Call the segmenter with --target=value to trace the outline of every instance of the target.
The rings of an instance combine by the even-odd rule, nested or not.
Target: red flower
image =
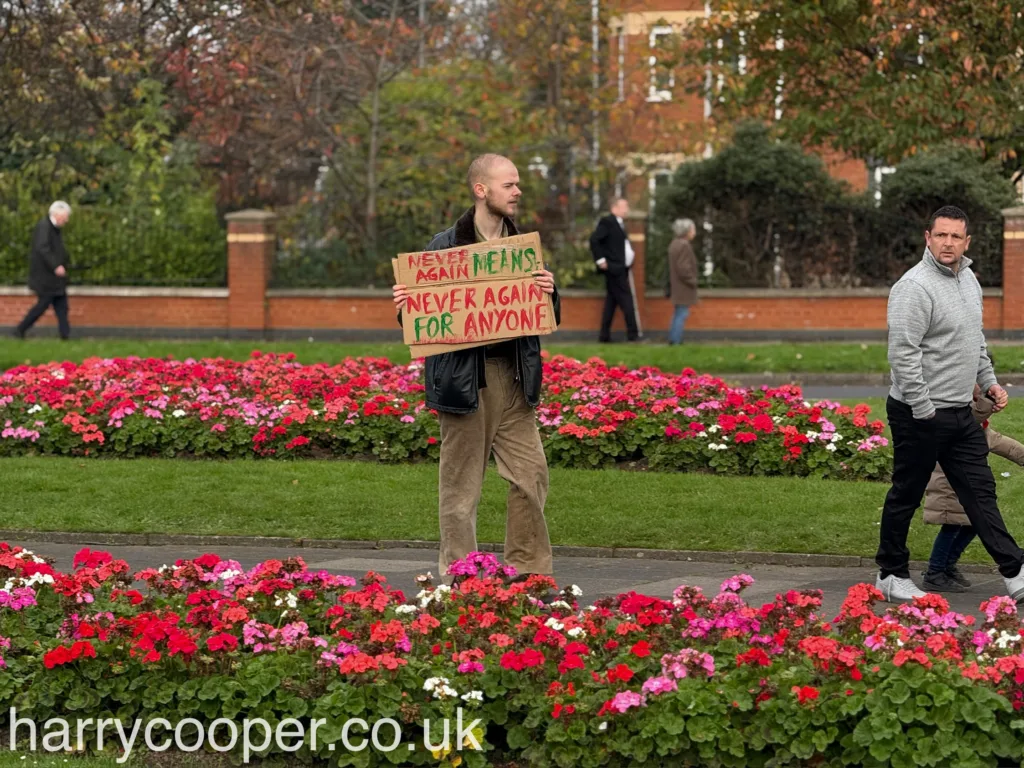
[[[555,702],[551,715],[553,718],[558,719],[563,711],[567,714],[571,714],[575,712],[575,707],[572,705],[563,706],[560,702]]]
[[[113,561],[112,555],[106,552],[98,551],[94,552],[87,548],[83,548],[73,557],[73,568],[85,567],[92,568],[98,568]]]
[[[291,450],[303,446],[308,445],[311,441],[306,437],[301,435],[294,438],[289,442],[285,446],[285,448]]]
[[[169,655],[181,654],[186,657],[190,656],[198,650],[198,647],[191,635],[184,631],[175,629],[171,633],[168,642],[168,647]]]
[[[43,655],[43,661],[44,665],[47,669],[51,669],[55,667],[72,661],[70,650],[63,646],[59,646]]]
[[[806,702],[818,699],[819,695],[819,690],[810,686],[805,686],[801,687],[793,685],[792,692],[797,695],[799,704],[805,704]]]
[[[737,667],[747,665],[755,665],[767,667],[771,665],[772,661],[764,650],[759,648],[753,648],[745,653],[738,654],[736,658]]]
[[[238,646],[238,639],[233,635],[226,633],[219,633],[208,638],[207,643],[208,649],[213,652],[225,649],[230,652],[236,650]]]
[[[72,660],[81,657],[92,658],[96,658],[96,653],[95,649],[89,640],[75,642],[72,646],[70,651]]]
[[[734,437],[735,443],[749,443],[756,442],[758,438],[756,434],[752,432],[738,432]]]
[[[567,654],[564,660],[559,664],[558,669],[559,673],[563,675],[573,669],[581,669],[585,668],[584,662],[580,656],[576,654]]]
[[[437,443],[437,439],[435,437],[431,436],[427,438],[427,442],[429,445],[433,445]]]
[[[215,567],[222,560],[217,555],[210,553],[200,556],[193,561],[204,568],[211,569]]]
[[[607,672],[607,677],[609,682],[613,682],[618,681],[627,682],[632,678],[634,673],[627,665],[621,663]]]
[[[646,640],[641,640],[634,644],[631,649],[631,653],[638,658],[647,658],[651,653],[649,644]]]

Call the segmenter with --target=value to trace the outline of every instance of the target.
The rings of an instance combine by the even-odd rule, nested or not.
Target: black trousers
[[[1011,578],[1019,574],[1024,554],[1005,526],[997,503],[994,476],[988,463],[989,447],[982,427],[974,418],[969,406],[938,410],[934,418],[924,421],[913,418],[911,407],[890,397],[887,402],[887,412],[894,445],[894,464],[892,485],[886,497],[882,514],[879,549],[875,558],[883,578],[892,575],[909,579],[909,551],[906,545],[909,528],[919,506],[936,463],[940,465],[965,511],[973,528],[1004,577]]]
[[[24,335],[39,319],[46,311],[50,305],[52,305],[58,321],[59,332],[62,339],[68,339],[70,331],[68,316],[68,303],[66,294],[38,294],[38,301],[29,311],[17,327],[18,335]]]
[[[630,272],[627,270],[621,274],[606,273],[606,297],[602,317],[599,341],[605,342],[610,341],[610,331],[616,308],[621,308],[624,314],[627,331],[627,338],[632,341],[637,340],[639,336],[636,312],[629,277]]]

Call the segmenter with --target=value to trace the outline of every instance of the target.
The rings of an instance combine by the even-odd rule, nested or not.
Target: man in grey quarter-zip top
[[[888,302],[888,355],[893,382],[886,408],[894,446],[893,482],[884,503],[876,562],[880,569],[876,585],[887,601],[909,600],[925,595],[910,578],[907,534],[937,461],[941,466],[981,541],[997,565],[1012,599],[1024,601],[1024,553],[1005,527],[997,502],[994,477],[988,463],[988,444],[982,428],[970,412],[975,383],[994,401],[996,412],[1006,407],[1008,397],[998,383],[987,351],[982,322],[982,291],[965,254],[970,243],[967,214],[954,206],[944,206],[932,215],[925,235],[927,245],[922,260],[893,285]]]

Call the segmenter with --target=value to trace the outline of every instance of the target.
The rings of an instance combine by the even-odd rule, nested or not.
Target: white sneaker
[[[882,593],[886,602],[908,601],[927,596],[927,593],[919,589],[915,583],[909,578],[901,578],[891,575],[882,580],[880,572],[876,579],[876,588]],[[1021,580],[1020,587],[1024,598],[1024,578],[1018,576]]]
[[[1016,577],[1003,579],[1010,597],[1018,603],[1024,602],[1024,567]]]

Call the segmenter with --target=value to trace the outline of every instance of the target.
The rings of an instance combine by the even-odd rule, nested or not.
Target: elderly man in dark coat
[[[58,322],[59,332],[62,339],[69,338],[68,305],[66,292],[69,258],[62,240],[61,229],[70,219],[71,207],[61,200],[50,205],[49,214],[36,225],[32,242],[28,286],[38,297],[37,303],[31,308],[14,332],[15,336],[22,338],[52,304]]]

